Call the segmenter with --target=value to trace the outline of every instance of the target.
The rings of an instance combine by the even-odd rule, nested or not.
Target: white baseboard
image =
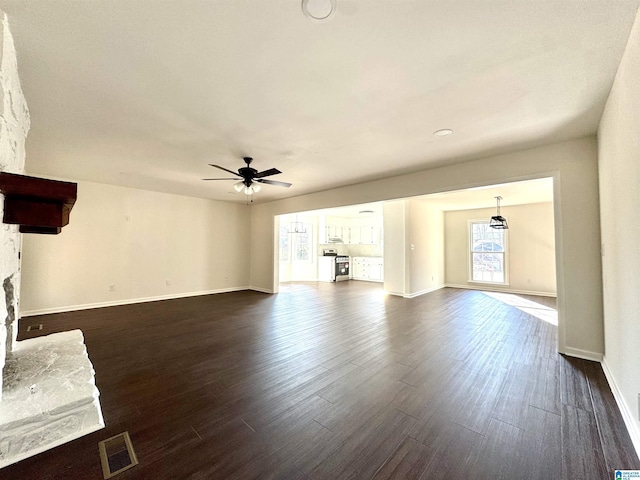
[[[413,298],[435,291],[443,288],[446,286],[443,284],[435,287],[434,287],[417,292],[411,293],[412,294],[407,294],[401,295],[405,298]]]
[[[48,308],[24,311],[20,312],[20,318],[31,316],[58,313],[91,309],[115,306],[149,302],[198,296],[247,290],[255,288],[243,286],[244,287],[232,287],[212,290],[193,292],[181,293],[131,299],[124,299],[104,302]]]
[[[603,356],[601,353],[589,351],[584,350],[565,346],[560,353],[573,357],[598,362],[602,362]]]
[[[270,289],[267,289],[259,287],[253,286],[251,286],[247,288],[247,289],[263,293],[272,294],[274,293],[274,291]]]
[[[515,294],[538,296],[555,297],[558,295],[552,292],[543,292],[523,290],[514,289],[506,288],[500,288],[489,285],[459,284],[445,284],[444,287],[463,289],[476,290]]]
[[[400,297],[404,297],[404,294],[402,292],[398,292],[385,290],[385,293],[389,295],[400,296]]]
[[[625,400],[606,361],[606,356],[601,363],[603,370],[619,409],[621,413],[637,454],[640,458],[640,428],[632,412],[634,411],[629,406]]]

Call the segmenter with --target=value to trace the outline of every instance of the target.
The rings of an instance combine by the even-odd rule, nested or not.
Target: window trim
[[[472,252],[473,232],[472,225],[481,223],[489,225],[489,221],[485,218],[481,218],[479,219],[467,219],[467,226],[467,283],[482,285],[509,286],[509,238],[508,229],[502,230],[504,237],[504,252],[500,252],[504,254],[504,282],[498,282],[482,280],[473,280],[473,273],[472,258],[473,250]]]
[[[314,247],[313,224],[304,222],[303,223],[303,227],[306,231],[304,235],[307,235],[308,239],[308,245],[309,255],[307,260],[301,260],[297,259],[296,250],[296,245],[300,243],[296,241],[296,237],[299,239],[301,234],[291,233],[292,237],[290,244],[291,244],[291,264],[309,264],[313,263],[314,255]]]
[[[306,260],[298,260],[296,256],[296,236],[301,234],[290,232],[287,233],[288,239],[288,260],[282,260],[282,250],[279,250],[279,263],[285,263],[293,265],[298,264],[310,264],[314,263],[314,258],[316,249],[314,237],[314,227],[313,223],[302,222],[307,231],[304,235],[308,235],[309,241],[309,258]],[[279,249],[280,247],[280,240],[282,235],[278,235]],[[283,228],[281,224],[281,233]]]

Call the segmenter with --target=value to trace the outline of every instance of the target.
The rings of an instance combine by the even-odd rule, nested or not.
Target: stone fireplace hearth
[[[99,401],[99,394],[94,381],[94,372],[85,347],[83,335],[79,329],[17,342],[5,365],[4,374],[3,398],[0,403],[0,468],[97,430],[104,427]]]

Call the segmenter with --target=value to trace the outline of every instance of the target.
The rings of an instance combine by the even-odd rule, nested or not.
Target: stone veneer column
[[[105,427],[99,402],[99,392],[95,384],[95,373],[87,353],[82,332],[75,330],[16,342],[19,313],[21,235],[17,226],[0,223],[0,281],[4,290],[0,294],[0,469],[6,466]],[[6,15],[0,12],[0,172],[24,173],[26,135],[30,125],[29,115],[18,77],[16,54]],[[3,213],[4,201],[0,194],[0,217]]]
[[[25,140],[30,127],[29,113],[18,76],[16,54],[13,39],[10,32],[6,14],[0,10],[0,172],[23,173],[25,161]],[[2,396],[2,373],[7,357],[11,352],[16,341],[18,322],[20,283],[20,261],[21,235],[18,230],[18,226],[0,223],[0,279],[3,289],[0,296],[0,400]],[[0,194],[0,218],[3,213],[4,199]]]

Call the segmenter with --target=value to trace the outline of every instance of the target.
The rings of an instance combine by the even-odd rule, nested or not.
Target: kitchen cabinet
[[[347,243],[345,237],[348,237],[348,228],[340,226],[334,225],[325,225],[320,231],[319,241],[321,244],[338,243]]]
[[[351,270],[352,278],[357,280],[362,278],[363,274],[363,264],[362,257],[352,257],[351,264]]]
[[[360,227],[360,243],[363,244],[372,244],[377,243],[373,241],[375,236],[374,233],[375,227],[363,226],[365,227]]]
[[[355,280],[360,280],[380,282],[384,281],[384,262],[382,257],[353,257],[351,262],[352,272],[352,278]]]
[[[340,239],[340,240],[344,241],[344,231],[346,230],[344,227],[335,225],[328,225],[327,228],[327,237],[329,241],[334,240]]]
[[[360,244],[361,240],[360,227],[350,227],[349,230],[349,238],[348,243],[351,244]]]
[[[351,226],[349,229],[348,242],[346,237],[345,239],[345,243],[360,245],[376,245],[380,243],[381,234],[381,230],[379,227],[369,226]]]
[[[319,244],[342,243],[348,243],[349,233],[349,226],[346,222],[346,220],[339,217],[321,216],[319,222]]]
[[[320,244],[341,243],[352,245],[382,245],[382,228],[375,224],[376,220],[364,219],[352,219],[327,216],[319,218],[320,231],[319,240]]]

